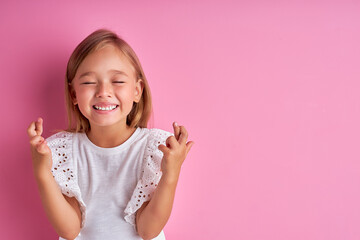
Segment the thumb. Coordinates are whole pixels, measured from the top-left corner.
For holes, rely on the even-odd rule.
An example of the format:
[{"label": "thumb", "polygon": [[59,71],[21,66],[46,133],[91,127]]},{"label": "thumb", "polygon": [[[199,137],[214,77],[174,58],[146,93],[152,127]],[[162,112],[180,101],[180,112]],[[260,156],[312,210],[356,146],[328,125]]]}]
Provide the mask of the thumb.
[{"label": "thumb", "polygon": [[168,153],[169,149],[169,148],[164,145],[160,145],[159,144],[158,149],[165,154]]},{"label": "thumb", "polygon": [[44,141],[37,146],[37,151],[41,154],[47,154],[48,152],[48,148],[46,140],[42,140]]}]

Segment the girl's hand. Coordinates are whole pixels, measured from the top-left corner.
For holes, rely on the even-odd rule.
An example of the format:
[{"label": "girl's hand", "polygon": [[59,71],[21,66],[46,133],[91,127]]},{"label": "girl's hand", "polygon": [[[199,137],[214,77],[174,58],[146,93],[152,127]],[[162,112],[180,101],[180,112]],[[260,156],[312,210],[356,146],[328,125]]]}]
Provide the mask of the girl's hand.
[{"label": "girl's hand", "polygon": [[43,120],[42,118],[38,118],[37,122],[32,122],[28,128],[27,131],[28,135],[30,139],[31,152],[32,156],[34,170],[36,174],[42,170],[47,171],[51,171],[52,164],[52,160],[51,151],[47,144],[46,140],[40,135],[43,133]]},{"label": "girl's hand", "polygon": [[166,146],[162,145],[159,145],[159,150],[163,152],[164,156],[162,160],[161,167],[163,173],[162,178],[166,178],[164,179],[171,182],[177,182],[180,173],[181,167],[184,161],[194,142],[192,141],[187,142],[188,134],[184,126],[178,126],[175,121],[173,124],[174,131],[174,135],[167,138],[166,142]]}]

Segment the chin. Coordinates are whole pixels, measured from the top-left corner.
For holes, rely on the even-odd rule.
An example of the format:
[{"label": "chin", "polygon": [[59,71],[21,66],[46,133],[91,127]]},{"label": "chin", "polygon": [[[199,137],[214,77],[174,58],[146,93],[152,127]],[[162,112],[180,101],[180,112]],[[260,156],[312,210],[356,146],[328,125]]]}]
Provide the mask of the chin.
[{"label": "chin", "polygon": [[[121,122],[117,121],[99,121],[97,122],[93,122],[92,121],[91,126],[100,127],[110,127],[119,126],[119,127],[123,125]],[[128,126],[126,124],[126,123],[126,119],[124,125]]]}]

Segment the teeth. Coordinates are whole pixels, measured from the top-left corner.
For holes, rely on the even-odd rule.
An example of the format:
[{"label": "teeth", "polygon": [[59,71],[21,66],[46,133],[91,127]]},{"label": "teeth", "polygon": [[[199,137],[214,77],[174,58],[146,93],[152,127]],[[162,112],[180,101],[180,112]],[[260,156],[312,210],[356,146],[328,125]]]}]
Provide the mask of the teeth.
[{"label": "teeth", "polygon": [[98,110],[107,111],[112,110],[116,108],[116,105],[105,107],[101,107],[94,105],[94,108]]}]

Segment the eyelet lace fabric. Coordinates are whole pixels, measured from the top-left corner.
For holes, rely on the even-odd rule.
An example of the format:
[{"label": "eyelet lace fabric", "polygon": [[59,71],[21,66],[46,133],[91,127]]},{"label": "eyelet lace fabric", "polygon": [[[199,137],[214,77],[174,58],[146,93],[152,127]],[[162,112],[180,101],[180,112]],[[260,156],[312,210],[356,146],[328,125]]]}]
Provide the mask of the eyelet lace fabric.
[{"label": "eyelet lace fabric", "polygon": [[63,194],[69,197],[75,197],[79,203],[82,216],[82,221],[81,226],[83,227],[85,223],[86,211],[86,207],[81,197],[81,194],[76,175],[73,163],[72,156],[72,133],[66,132],[61,132],[51,136],[47,139],[48,145],[51,150],[52,154],[52,159],[53,163],[51,171],[53,175],[55,180],[60,188]]},{"label": "eyelet lace fabric", "polygon": [[145,150],[144,157],[142,176],[138,182],[132,196],[125,209],[125,220],[132,225],[135,226],[135,214],[137,210],[141,207],[143,203],[149,201],[152,197],[153,193],[157,186],[159,182],[162,175],[161,169],[161,163],[163,156],[163,154],[158,148],[159,145],[166,145],[166,139],[173,134],[160,129],[150,129],[148,140]]},{"label": "eyelet lace fabric", "polygon": [[[155,190],[162,176],[161,170],[161,162],[163,157],[163,153],[158,148],[159,145],[166,145],[166,139],[173,134],[160,129],[149,129],[149,134],[146,145],[144,154],[142,170],[142,175],[135,188],[131,198],[124,211],[125,215],[125,221],[134,226],[135,226],[135,212],[141,207],[144,202],[150,201]],[[79,203],[82,216],[82,221],[81,226],[84,228],[86,216],[86,206],[82,198],[80,189],[78,184],[76,164],[74,164],[72,152],[72,139],[74,133],[66,132],[61,132],[51,136],[47,139],[48,145],[52,152],[53,165],[51,170],[55,180],[57,183],[63,194],[69,197],[75,197]]]}]

